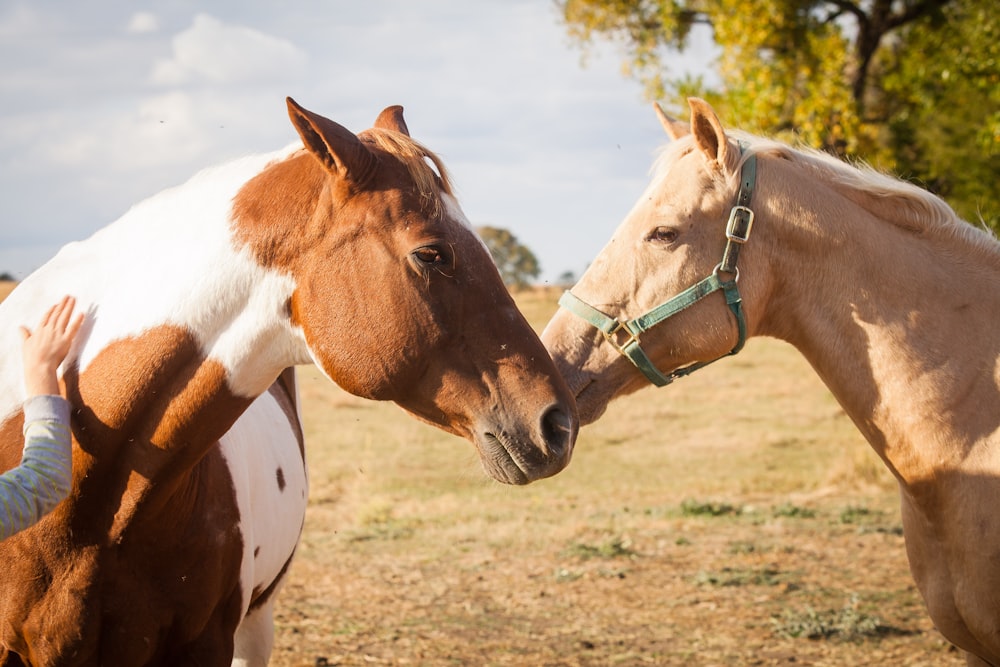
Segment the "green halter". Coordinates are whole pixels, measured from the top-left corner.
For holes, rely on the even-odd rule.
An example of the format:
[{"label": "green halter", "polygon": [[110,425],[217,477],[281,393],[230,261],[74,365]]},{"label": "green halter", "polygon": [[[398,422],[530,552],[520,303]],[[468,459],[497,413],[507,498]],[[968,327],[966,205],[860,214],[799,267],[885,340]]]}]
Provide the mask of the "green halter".
[{"label": "green halter", "polygon": [[[567,291],[560,297],[559,304],[599,329],[607,340],[626,357],[656,386],[664,386],[717,360],[695,363],[665,374],[658,370],[640,346],[639,335],[692,305],[711,293],[721,290],[730,309],[736,317],[739,335],[736,345],[726,356],[734,355],[742,349],[746,340],[746,324],[737,283],[739,276],[737,261],[741,246],[748,241],[755,215],[749,207],[756,179],[756,156],[750,155],[741,169],[741,182],[736,205],[732,208],[726,227],[727,241],[722,260],[709,276],[643,315],[627,321],[611,318]],[[733,275],[728,281],[719,277],[722,273]],[[741,151],[745,149],[745,144],[740,143]]]}]

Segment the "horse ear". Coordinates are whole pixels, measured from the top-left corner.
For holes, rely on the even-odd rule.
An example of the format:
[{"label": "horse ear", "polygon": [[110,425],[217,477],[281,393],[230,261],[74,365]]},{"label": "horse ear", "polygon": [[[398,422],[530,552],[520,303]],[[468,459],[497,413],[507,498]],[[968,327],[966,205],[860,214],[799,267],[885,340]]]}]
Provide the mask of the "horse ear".
[{"label": "horse ear", "polygon": [[403,117],[403,107],[399,105],[395,105],[385,108],[379,115],[375,122],[374,127],[384,129],[393,130],[409,136],[409,132]]},{"label": "horse ear", "polygon": [[675,141],[680,138],[690,133],[689,125],[679,120],[674,119],[667,115],[659,104],[654,101],[654,108],[658,118],[662,126],[670,138]]},{"label": "horse ear", "polygon": [[691,131],[694,135],[696,144],[703,153],[713,162],[721,166],[729,165],[731,148],[722,125],[712,107],[702,99],[689,97],[688,101],[691,111]]},{"label": "horse ear", "polygon": [[286,101],[290,118],[305,146],[324,166],[331,174],[361,185],[373,174],[378,163],[378,158],[351,132],[342,126],[324,117],[309,111],[297,104],[292,98],[288,97]]}]

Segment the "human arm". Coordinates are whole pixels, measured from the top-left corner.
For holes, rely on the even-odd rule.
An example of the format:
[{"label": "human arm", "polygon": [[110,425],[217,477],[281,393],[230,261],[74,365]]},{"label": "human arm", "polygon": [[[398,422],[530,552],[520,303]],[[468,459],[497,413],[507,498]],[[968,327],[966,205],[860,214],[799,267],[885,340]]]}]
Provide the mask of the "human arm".
[{"label": "human arm", "polygon": [[0,476],[0,540],[35,524],[69,495],[72,480],[71,469],[72,459],[69,404],[60,394],[57,372],[58,366],[65,358],[83,319],[82,315],[72,316],[76,301],[71,297],[65,297],[46,312],[34,333],[22,326],[24,375],[28,398],[24,404],[24,430],[25,443],[20,465]]},{"label": "human arm", "polygon": [[24,428],[25,444],[20,465],[0,476],[0,539],[4,539],[36,523],[69,495],[71,484],[71,439],[69,425],[69,404],[61,396],[39,395],[28,399],[24,406],[25,423]]}]

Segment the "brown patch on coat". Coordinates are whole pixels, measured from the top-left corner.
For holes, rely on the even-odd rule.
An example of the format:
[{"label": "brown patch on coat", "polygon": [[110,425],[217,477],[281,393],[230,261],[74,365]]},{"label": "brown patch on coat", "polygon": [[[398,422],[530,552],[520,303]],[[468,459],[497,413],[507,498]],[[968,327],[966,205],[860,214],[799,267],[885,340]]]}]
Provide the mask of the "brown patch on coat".
[{"label": "brown patch on coat", "polygon": [[23,437],[24,417],[23,410],[19,409],[0,424],[0,473],[14,468],[21,462],[24,441]]},{"label": "brown patch on coat", "polygon": [[[74,434],[74,487],[71,497],[37,525],[0,544],[0,641],[33,664],[57,664],[74,656],[74,664],[179,664],[227,662],[241,615],[240,567],[243,545],[233,483],[217,442],[250,403],[228,391],[224,367],[203,357],[192,335],[182,328],[162,325],[136,337],[115,341],[102,350],[82,374],[72,369],[65,378]],[[20,447],[21,437],[15,418],[7,420],[0,431],[4,453]]]}]

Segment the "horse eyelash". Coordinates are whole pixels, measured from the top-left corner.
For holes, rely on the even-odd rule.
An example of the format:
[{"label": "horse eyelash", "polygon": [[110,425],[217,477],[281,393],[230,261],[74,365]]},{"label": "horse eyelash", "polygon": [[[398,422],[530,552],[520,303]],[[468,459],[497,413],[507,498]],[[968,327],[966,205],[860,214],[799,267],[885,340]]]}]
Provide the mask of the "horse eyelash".
[{"label": "horse eyelash", "polygon": [[452,260],[451,263],[451,274],[445,272],[444,267],[435,267],[435,269],[439,274],[448,278],[454,278],[457,267],[457,254],[455,250],[454,244],[449,242],[447,245],[449,246],[449,253]]}]

